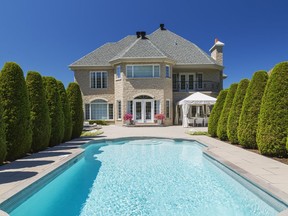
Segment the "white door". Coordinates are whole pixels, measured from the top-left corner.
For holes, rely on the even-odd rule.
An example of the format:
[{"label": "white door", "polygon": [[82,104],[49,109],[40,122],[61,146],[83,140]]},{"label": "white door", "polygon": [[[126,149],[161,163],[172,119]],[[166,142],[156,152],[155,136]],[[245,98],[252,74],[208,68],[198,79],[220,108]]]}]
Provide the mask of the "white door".
[{"label": "white door", "polygon": [[154,100],[134,100],[133,103],[134,115],[133,117],[135,122],[140,123],[150,123],[154,122]]},{"label": "white door", "polygon": [[180,73],[179,75],[180,87],[180,91],[191,91],[195,89],[195,74],[193,73]]}]

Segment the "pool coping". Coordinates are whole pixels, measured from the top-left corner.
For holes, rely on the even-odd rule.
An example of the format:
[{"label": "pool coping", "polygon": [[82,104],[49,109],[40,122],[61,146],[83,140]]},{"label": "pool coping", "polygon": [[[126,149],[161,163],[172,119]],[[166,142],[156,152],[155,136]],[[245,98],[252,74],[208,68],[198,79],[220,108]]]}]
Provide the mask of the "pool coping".
[{"label": "pool coping", "polygon": [[[287,205],[288,203],[288,194],[285,193],[271,185],[268,184],[260,179],[257,178],[250,173],[236,165],[230,162],[219,156],[211,151],[214,147],[208,143],[199,138],[204,136],[192,136],[184,138],[176,137],[165,137],[155,135],[157,136],[127,136],[108,138],[110,137],[94,137],[87,141],[86,142],[84,137],[77,140],[83,140],[83,142],[77,146],[77,149],[80,149],[80,151],[71,154],[63,159],[63,158],[54,163],[47,169],[42,172],[37,174],[37,175],[26,180],[22,183],[13,188],[6,193],[0,195],[0,204],[2,204],[9,199],[24,189],[28,187],[39,180],[63,165],[68,162],[72,160],[78,156],[83,153],[84,149],[83,148],[90,142],[100,142],[118,139],[126,139],[141,138],[145,139],[152,138],[158,138],[178,140],[196,141],[204,146],[203,151],[206,155],[207,154],[220,163],[226,166],[236,172],[245,179],[254,183],[262,189],[277,199],[283,202]],[[279,213],[283,216],[288,214],[288,209],[286,209]],[[0,210],[0,216],[4,215],[6,213]]]}]

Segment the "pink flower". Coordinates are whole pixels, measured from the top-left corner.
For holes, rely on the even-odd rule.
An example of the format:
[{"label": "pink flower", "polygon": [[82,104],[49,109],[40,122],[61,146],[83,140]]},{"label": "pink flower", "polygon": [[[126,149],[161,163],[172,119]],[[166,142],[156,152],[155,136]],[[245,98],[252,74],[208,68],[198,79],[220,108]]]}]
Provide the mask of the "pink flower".
[{"label": "pink flower", "polygon": [[127,121],[131,121],[133,117],[133,115],[129,113],[126,113],[124,116],[124,120]]},{"label": "pink flower", "polygon": [[165,119],[165,115],[163,114],[156,114],[155,117],[155,119],[160,120],[164,120]]}]

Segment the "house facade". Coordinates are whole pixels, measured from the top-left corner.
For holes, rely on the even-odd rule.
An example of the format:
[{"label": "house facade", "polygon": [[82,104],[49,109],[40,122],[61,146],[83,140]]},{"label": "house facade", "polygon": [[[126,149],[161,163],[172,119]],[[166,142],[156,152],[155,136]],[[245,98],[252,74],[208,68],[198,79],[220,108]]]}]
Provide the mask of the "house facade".
[{"label": "house facade", "polygon": [[87,120],[104,120],[113,122],[120,125],[124,124],[124,115],[128,113],[132,114],[135,124],[142,124],[155,123],[155,114],[165,114],[164,125],[173,125],[174,112],[173,108],[177,102],[194,93],[199,91],[208,95],[217,96],[223,85],[223,43],[217,40],[210,50],[211,56],[206,53],[194,44],[178,35],[168,30],[161,24],[159,29],[148,35],[144,32],[138,32],[134,35],[130,35],[114,43],[107,43],[88,54],[80,59],[69,65],[70,69],[74,72],[75,81],[79,84],[83,97],[84,118]]}]

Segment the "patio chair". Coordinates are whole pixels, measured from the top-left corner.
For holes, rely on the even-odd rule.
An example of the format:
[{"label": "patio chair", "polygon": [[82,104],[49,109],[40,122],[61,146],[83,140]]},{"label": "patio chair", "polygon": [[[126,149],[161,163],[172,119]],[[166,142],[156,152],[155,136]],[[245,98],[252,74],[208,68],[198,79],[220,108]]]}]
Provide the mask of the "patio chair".
[{"label": "patio chair", "polygon": [[188,118],[188,125],[190,125],[191,124],[194,128],[195,122],[195,118]]},{"label": "patio chair", "polygon": [[195,125],[197,126],[201,126],[199,127],[203,126],[204,120],[204,118],[196,118],[195,121]]}]

